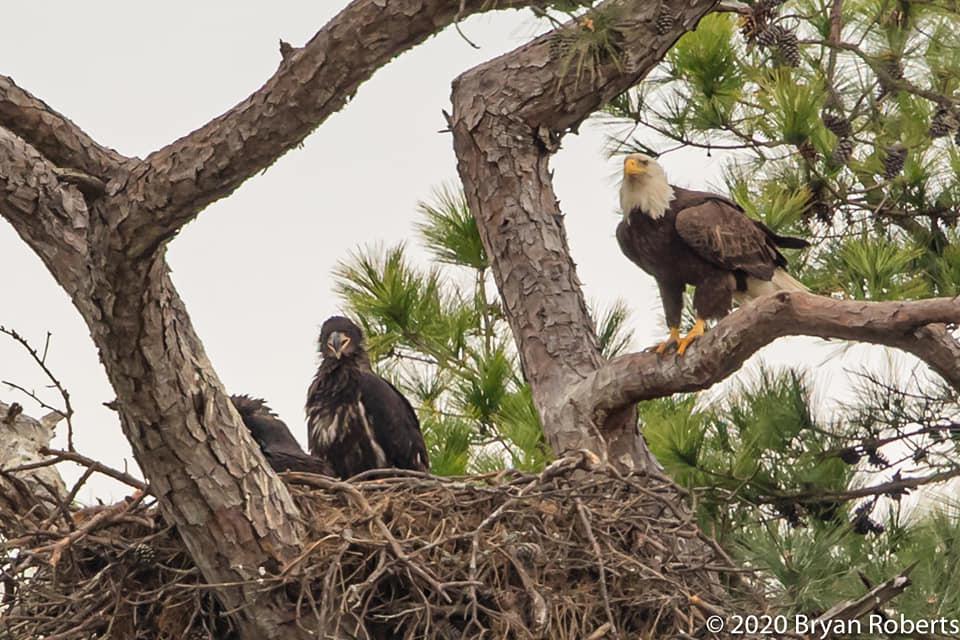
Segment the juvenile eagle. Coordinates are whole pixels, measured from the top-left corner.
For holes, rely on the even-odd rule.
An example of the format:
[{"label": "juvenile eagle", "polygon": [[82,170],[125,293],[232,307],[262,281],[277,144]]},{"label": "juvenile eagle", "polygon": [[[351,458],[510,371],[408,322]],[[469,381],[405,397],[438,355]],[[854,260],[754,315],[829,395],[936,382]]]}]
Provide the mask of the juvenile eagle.
[{"label": "juvenile eagle", "polygon": [[242,395],[232,395],[231,399],[243,422],[260,448],[265,458],[274,470],[279,472],[288,471],[310,472],[334,477],[334,470],[326,460],[305,453],[287,427],[266,404],[264,400]]},{"label": "juvenile eagle", "polygon": [[[693,341],[704,334],[705,320],[720,318],[729,313],[734,296],[740,302],[778,291],[807,291],[805,287],[785,271],[787,261],[777,248],[804,248],[809,244],[802,239],[778,235],[761,222],[749,218],[735,202],[718,194],[689,190],[669,185],[662,167],[649,156],[637,153],[625,157],[620,197],[623,218],[617,228],[616,236],[621,249],[629,259],[656,279],[670,333],[669,339],[657,346],[657,353],[662,353],[673,344],[678,344],[678,354],[683,355]],[[695,286],[694,305],[697,317],[692,330],[682,339],[679,332],[684,287],[688,284]]]},{"label": "juvenile eagle", "polygon": [[391,467],[426,471],[429,465],[427,453],[417,417],[410,403],[395,387],[371,371],[360,328],[347,318],[336,316],[329,319],[322,325],[318,348],[323,358],[309,390],[306,406],[309,450],[313,454],[329,460],[340,478],[347,478],[369,469]]}]

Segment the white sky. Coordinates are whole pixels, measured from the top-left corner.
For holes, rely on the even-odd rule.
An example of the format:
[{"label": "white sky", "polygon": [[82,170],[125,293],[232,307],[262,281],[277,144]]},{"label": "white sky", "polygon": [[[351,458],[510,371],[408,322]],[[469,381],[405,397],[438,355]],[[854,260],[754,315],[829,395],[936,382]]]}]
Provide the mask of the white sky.
[{"label": "white sky", "polygon": [[[412,233],[417,200],[428,198],[433,187],[456,178],[455,159],[441,110],[449,107],[450,82],[462,71],[522,44],[538,27],[529,13],[512,11],[471,18],[462,28],[482,48],[476,51],[450,29],[391,63],[360,89],[354,100],[265,173],[248,181],[234,195],[209,207],[173,241],[168,255],[175,282],[218,374],[231,392],[264,396],[303,442],[303,401],[316,364],[313,346],[320,323],[340,308],[332,292],[331,267],[363,243],[408,241],[414,257],[426,260]],[[279,65],[278,38],[302,46],[346,1],[279,2],[219,1],[150,3],[112,0],[85,3],[36,1],[5,5],[0,43],[0,71],[74,121],[99,142],[129,155],[143,156],[194,129],[237,103],[263,84]],[[0,220],[0,324],[17,330],[41,347],[47,331],[54,333],[49,364],[71,392],[75,407],[77,450],[115,467],[135,466],[115,415],[100,405],[114,397],[84,322],[40,262],[5,221]],[[638,347],[662,338],[661,312],[653,281],[622,257],[614,241],[617,162],[605,159],[603,128],[587,124],[578,136],[568,136],[554,162],[556,185],[575,262],[588,299],[607,302],[622,296],[632,308]],[[839,398],[847,387],[843,370],[883,356],[878,348],[857,347],[838,357],[838,346],[805,339],[782,340],[762,352],[767,363],[816,366],[819,389],[824,399]],[[698,187],[719,184],[720,161],[697,149],[669,155],[662,161],[675,184]],[[37,390],[54,403],[40,372],[10,340],[0,335],[0,377]],[[119,498],[127,489],[97,477],[79,495],[85,501]],[[33,416],[44,412],[10,388],[0,384],[0,401],[20,401]],[[53,445],[65,446],[65,434],[60,432]],[[79,474],[64,473],[68,482]]]}]

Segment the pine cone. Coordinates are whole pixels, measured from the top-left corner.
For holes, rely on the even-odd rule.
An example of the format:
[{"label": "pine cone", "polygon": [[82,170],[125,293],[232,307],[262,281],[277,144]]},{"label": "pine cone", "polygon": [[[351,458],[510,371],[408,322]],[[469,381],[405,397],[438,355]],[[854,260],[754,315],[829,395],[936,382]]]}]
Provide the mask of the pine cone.
[{"label": "pine cone", "polygon": [[802,157],[811,162],[816,161],[818,154],[815,146],[808,140],[807,140],[797,145],[798,151]]},{"label": "pine cone", "polygon": [[765,48],[769,48],[775,46],[780,40],[786,32],[783,28],[778,25],[772,25],[758,32],[756,38],[758,45]]},{"label": "pine cone", "polygon": [[852,140],[848,138],[841,138],[838,142],[831,155],[831,160],[834,164],[841,165],[845,165],[850,159],[854,150],[854,144]]},{"label": "pine cone", "polygon": [[799,45],[797,37],[792,31],[782,30],[777,43],[777,49],[789,66],[794,67],[800,66],[802,60],[799,49]]},{"label": "pine cone", "polygon": [[670,31],[675,26],[676,20],[672,14],[665,12],[661,12],[658,16],[655,23],[656,33],[659,35],[663,35]]},{"label": "pine cone", "polygon": [[886,148],[883,162],[884,170],[884,177],[888,179],[893,178],[901,173],[904,167],[907,155],[907,149],[900,143],[896,143]]},{"label": "pine cone", "polygon": [[151,545],[144,543],[138,543],[133,549],[132,553],[137,564],[143,566],[152,566],[156,561],[157,556],[156,551]]},{"label": "pine cone", "polygon": [[850,136],[852,132],[852,127],[850,121],[841,115],[837,113],[826,111],[821,112],[821,119],[827,129],[833,133],[839,138],[845,138]]},{"label": "pine cone", "polygon": [[931,138],[936,138],[943,137],[949,134],[952,130],[956,128],[956,117],[951,114],[949,110],[941,106],[937,110],[931,120],[929,134]]}]

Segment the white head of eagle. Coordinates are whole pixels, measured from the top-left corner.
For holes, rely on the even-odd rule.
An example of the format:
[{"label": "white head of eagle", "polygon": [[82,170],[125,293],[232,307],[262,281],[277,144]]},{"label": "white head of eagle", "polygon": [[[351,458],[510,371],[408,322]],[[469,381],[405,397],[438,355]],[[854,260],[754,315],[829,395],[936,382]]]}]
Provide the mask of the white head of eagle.
[{"label": "white head of eagle", "polygon": [[674,197],[673,189],[668,182],[663,168],[650,156],[640,153],[626,155],[624,160],[623,177],[620,190],[620,202],[622,214],[627,221],[631,212],[636,209],[654,219],[659,219],[664,215]]}]

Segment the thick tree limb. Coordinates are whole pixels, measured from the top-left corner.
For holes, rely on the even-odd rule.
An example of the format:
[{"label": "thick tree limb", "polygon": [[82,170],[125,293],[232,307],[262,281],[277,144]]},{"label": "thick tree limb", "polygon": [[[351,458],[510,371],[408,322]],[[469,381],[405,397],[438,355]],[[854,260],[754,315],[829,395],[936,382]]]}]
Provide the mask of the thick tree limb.
[{"label": "thick tree limb", "polygon": [[[647,2],[639,0],[601,2],[594,10],[605,19],[569,24],[460,76],[454,83],[452,127],[459,171],[470,208],[476,219],[517,345],[526,379],[530,382],[549,444],[556,452],[584,448],[604,452],[625,466],[648,467],[653,463],[635,429],[635,414],[629,407],[598,425],[566,400],[569,387],[588,377],[603,364],[571,257],[549,167],[549,157],[559,146],[560,137],[611,98],[637,83],[659,62],[678,37],[715,6],[715,0]],[[576,45],[597,40],[588,32],[600,24],[611,31],[604,35],[614,48],[581,50],[584,57],[578,60]],[[673,27],[661,35],[654,24],[661,12],[675,18]],[[586,64],[581,74],[577,70],[580,63]]]},{"label": "thick tree limb", "polygon": [[546,5],[545,0],[355,0],[323,27],[303,48],[289,50],[276,73],[254,94],[210,123],[150,155],[143,166],[136,169],[127,190],[130,198],[152,212],[131,222],[144,225],[142,245],[149,247],[156,239],[168,237],[213,201],[225,197],[247,179],[266,168],[299,143],[329,116],[341,109],[372,74],[402,52],[414,47],[455,21],[483,11]]},{"label": "thick tree limb", "polygon": [[129,159],[113,150],[98,144],[70,120],[54,110],[44,102],[16,85],[11,78],[0,75],[0,126],[9,130],[24,140],[55,165],[64,169],[75,169],[104,180],[117,166]]},{"label": "thick tree limb", "polygon": [[79,289],[86,275],[88,210],[80,191],[71,186],[60,184],[55,166],[24,140],[0,126],[0,217],[6,218],[55,275],[65,280],[61,282],[67,288]]},{"label": "thick tree limb", "polygon": [[732,374],[754,353],[777,338],[792,335],[806,335],[827,338],[837,338],[897,347],[921,357],[952,384],[960,388],[960,358],[954,357],[960,347],[941,323],[960,323],[960,298],[941,298],[917,301],[891,302],[842,301],[804,293],[779,293],[758,300],[732,313],[693,345],[684,357],[663,357],[653,353],[634,353],[614,359],[578,384],[571,392],[572,401],[587,411],[603,413],[616,410],[639,401],[706,388]]}]

